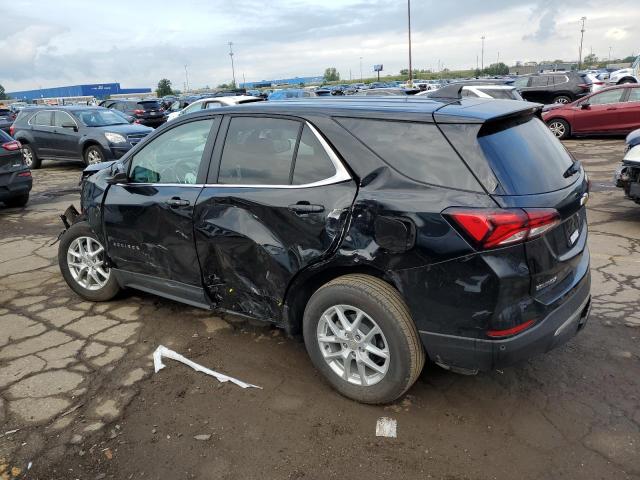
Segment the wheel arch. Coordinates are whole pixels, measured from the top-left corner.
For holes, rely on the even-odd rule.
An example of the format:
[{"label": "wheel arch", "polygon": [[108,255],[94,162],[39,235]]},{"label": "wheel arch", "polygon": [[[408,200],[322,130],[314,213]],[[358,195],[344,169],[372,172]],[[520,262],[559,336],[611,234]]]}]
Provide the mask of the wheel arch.
[{"label": "wheel arch", "polygon": [[637,79],[635,77],[631,76],[626,76],[618,80],[617,84],[619,85],[623,83],[623,82],[638,83]]},{"label": "wheel arch", "polygon": [[90,138],[88,138],[83,141],[80,146],[81,148],[81,153],[83,161],[86,152],[89,147],[94,146],[98,147],[103,153],[104,156],[105,154],[105,150],[104,146],[100,144],[100,142],[94,139]]},{"label": "wheel arch", "polygon": [[312,295],[323,285],[339,277],[349,274],[365,274],[383,280],[392,287],[399,291],[398,287],[392,278],[382,270],[370,265],[345,265],[341,266],[327,265],[323,268],[310,268],[298,274],[289,284],[283,300],[282,325],[289,335],[299,335],[302,331],[302,321],[305,308]]}]

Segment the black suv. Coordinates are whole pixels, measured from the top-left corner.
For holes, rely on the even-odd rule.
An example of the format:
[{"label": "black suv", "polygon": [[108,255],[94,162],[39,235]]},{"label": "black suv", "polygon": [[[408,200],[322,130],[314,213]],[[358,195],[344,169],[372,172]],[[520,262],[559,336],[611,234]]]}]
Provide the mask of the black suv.
[{"label": "black suv", "polygon": [[154,130],[145,126],[130,124],[121,116],[103,107],[70,106],[23,109],[10,129],[14,137],[21,142],[23,155],[28,166],[33,169],[39,168],[43,158],[58,160],[65,159],[82,159],[87,165],[119,158]]},{"label": "black suv", "polygon": [[557,103],[566,104],[570,103],[590,93],[591,85],[585,74],[581,74],[576,72],[556,72],[552,73],[540,73],[517,77],[513,84],[519,91],[522,97],[528,101],[549,104]]},{"label": "black suv", "polygon": [[155,128],[159,127],[168,120],[160,100],[155,99],[149,100],[107,100],[100,103],[100,106],[117,110],[127,115],[134,117],[136,123]]},{"label": "black suv", "polygon": [[87,177],[83,183],[80,212],[69,206],[63,217],[68,229],[61,238],[58,257],[62,274],[70,287],[86,300],[107,301],[127,286],[207,309],[228,312],[272,322],[293,334],[301,331],[311,360],[335,388],[348,397],[370,403],[390,402],[404,393],[419,376],[426,356],[445,368],[465,374],[507,365],[561,345],[585,325],[590,305],[590,278],[585,202],[589,195],[586,175],[539,118],[539,105],[508,100],[379,98],[350,98],[258,103],[188,114],[154,133],[121,160]]},{"label": "black suv", "polygon": [[0,201],[5,203],[8,207],[19,207],[27,204],[29,197],[29,193],[32,187],[32,178],[30,169],[24,162],[20,143],[12,138],[4,131],[0,130]]}]

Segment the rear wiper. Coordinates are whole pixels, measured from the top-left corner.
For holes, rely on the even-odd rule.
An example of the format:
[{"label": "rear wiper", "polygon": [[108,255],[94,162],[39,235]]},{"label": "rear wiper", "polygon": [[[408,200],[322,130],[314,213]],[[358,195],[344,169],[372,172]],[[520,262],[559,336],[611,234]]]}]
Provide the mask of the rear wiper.
[{"label": "rear wiper", "polygon": [[563,173],[563,178],[568,178],[577,173],[580,171],[581,163],[579,160],[574,160],[570,167]]}]

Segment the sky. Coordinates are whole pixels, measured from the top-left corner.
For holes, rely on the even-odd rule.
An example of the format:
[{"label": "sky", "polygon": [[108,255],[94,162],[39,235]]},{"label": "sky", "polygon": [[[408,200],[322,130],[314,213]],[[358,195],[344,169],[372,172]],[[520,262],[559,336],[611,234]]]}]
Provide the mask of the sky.
[{"label": "sky", "polygon": [[[359,79],[361,62],[364,77],[371,76],[373,64],[384,64],[384,73],[396,74],[408,64],[406,0],[137,0],[0,0],[0,83],[9,91],[89,83],[120,82],[122,87],[155,87],[160,78],[169,78],[175,88],[184,89],[186,64],[191,88],[212,87],[232,80],[228,41],[233,43],[236,77],[237,82],[290,77],[322,75],[326,67],[336,67],[343,79]],[[610,46],[614,58],[640,52],[640,2],[636,0],[618,0],[610,3],[587,0],[412,0],[413,68],[436,69],[476,68],[476,60],[481,54],[481,37],[485,35],[484,66],[499,60],[511,65],[518,61],[553,59],[577,60],[580,36],[580,17],[587,16],[584,43],[585,54],[591,51],[599,57],[608,59]]]}]

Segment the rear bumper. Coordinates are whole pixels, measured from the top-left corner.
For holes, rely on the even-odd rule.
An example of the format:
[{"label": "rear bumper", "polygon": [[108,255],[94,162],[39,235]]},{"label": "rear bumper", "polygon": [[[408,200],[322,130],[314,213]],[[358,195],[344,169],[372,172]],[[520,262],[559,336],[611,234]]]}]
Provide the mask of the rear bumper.
[{"label": "rear bumper", "polygon": [[138,119],[139,123],[142,125],[154,128],[156,128],[165,123],[167,120],[165,116],[157,116],[159,117],[139,118]]},{"label": "rear bumper", "polygon": [[586,324],[591,305],[590,285],[591,284],[589,271],[574,288],[564,302],[534,326],[522,333],[508,339],[498,340],[475,339],[420,331],[421,339],[431,359],[443,367],[467,373],[473,373],[511,365],[550,350],[566,342],[580,331]]},{"label": "rear bumper", "polygon": [[0,173],[0,201],[28,194],[32,187],[32,177],[22,177],[18,175],[29,170],[21,170],[17,171],[4,173]]}]

